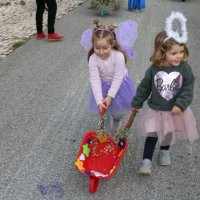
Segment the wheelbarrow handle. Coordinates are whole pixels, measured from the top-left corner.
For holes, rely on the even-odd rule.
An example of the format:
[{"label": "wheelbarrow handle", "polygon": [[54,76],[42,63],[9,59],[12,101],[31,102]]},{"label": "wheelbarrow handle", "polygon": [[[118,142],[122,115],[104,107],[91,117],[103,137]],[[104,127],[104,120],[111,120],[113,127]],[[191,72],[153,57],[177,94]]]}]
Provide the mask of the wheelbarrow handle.
[{"label": "wheelbarrow handle", "polygon": [[107,106],[106,102],[104,102],[102,103],[106,106],[101,108],[103,109],[101,110],[100,114],[98,126],[98,131],[96,132],[102,132],[102,130],[104,130],[105,116],[106,108],[105,107],[107,107]]},{"label": "wheelbarrow handle", "polygon": [[125,126],[126,129],[129,129],[134,121],[135,119],[135,117],[138,111],[137,110],[133,110],[135,111],[132,111],[128,121],[127,122]]}]

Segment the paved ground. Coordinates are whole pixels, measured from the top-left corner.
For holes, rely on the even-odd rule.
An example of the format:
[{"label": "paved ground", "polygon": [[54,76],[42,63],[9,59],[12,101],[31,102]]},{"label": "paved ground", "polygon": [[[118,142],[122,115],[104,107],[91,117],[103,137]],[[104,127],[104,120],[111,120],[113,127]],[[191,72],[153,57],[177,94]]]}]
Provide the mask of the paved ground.
[{"label": "paved ground", "polygon": [[[89,27],[98,15],[92,10],[87,9],[90,5],[90,0],[86,3],[68,14],[56,23],[56,30],[65,35],[65,41],[54,43],[32,39],[0,62],[0,137],[0,200],[40,200],[44,199],[37,188],[37,184],[42,183],[46,184],[61,181],[64,191],[63,200],[99,200],[103,199],[138,200],[200,200],[200,174],[199,170],[200,162],[200,146],[198,140],[193,146],[192,153],[187,143],[181,141],[171,148],[172,164],[168,167],[160,167],[157,163],[157,148],[155,153],[151,177],[141,177],[136,173],[140,164],[144,141],[135,139],[135,127],[131,129],[129,136],[129,148],[116,174],[111,179],[101,180],[97,193],[93,194],[88,193],[89,183],[89,178],[79,173],[73,165],[84,133],[92,129],[96,129],[97,119],[88,112],[88,92],[90,87],[88,79],[88,71],[86,59],[86,54],[79,44],[82,31]],[[193,68],[196,77],[195,94],[192,106],[197,122],[198,129],[200,129],[200,105],[199,101],[200,91],[200,72],[199,63],[200,33],[199,0],[188,0],[184,3],[178,0],[148,0],[145,11],[140,13],[128,12],[126,2],[120,11],[114,15],[101,18],[105,22],[120,22],[127,19],[134,19],[138,22],[139,36],[135,44],[135,48],[138,54],[136,60],[128,62],[128,68],[136,83],[140,80],[149,64],[149,58],[152,51],[154,36],[164,25],[165,18],[174,10],[182,11],[188,19],[189,42],[191,57],[190,63]]]}]

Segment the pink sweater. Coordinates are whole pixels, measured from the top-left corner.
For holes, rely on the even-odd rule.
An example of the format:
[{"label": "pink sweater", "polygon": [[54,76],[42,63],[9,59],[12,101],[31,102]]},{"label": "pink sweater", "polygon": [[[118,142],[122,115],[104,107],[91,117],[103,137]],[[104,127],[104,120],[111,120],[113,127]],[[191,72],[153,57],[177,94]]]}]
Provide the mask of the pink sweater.
[{"label": "pink sweater", "polygon": [[102,91],[101,80],[112,83],[107,95],[113,98],[114,98],[118,91],[121,85],[123,78],[128,75],[128,71],[125,65],[125,61],[124,56],[120,51],[112,50],[110,56],[107,60],[103,60],[100,58],[95,54],[91,55],[89,59],[89,64],[90,80],[94,97],[96,101],[97,105],[103,103],[103,98]]}]

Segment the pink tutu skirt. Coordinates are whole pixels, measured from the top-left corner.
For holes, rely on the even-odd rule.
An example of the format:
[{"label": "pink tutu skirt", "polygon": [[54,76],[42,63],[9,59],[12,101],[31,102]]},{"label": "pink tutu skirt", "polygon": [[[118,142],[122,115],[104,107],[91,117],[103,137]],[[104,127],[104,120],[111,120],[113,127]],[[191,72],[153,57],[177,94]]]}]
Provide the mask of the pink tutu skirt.
[{"label": "pink tutu skirt", "polygon": [[158,137],[158,141],[161,146],[165,146],[174,144],[177,138],[178,139],[183,139],[187,140],[191,143],[195,142],[193,141],[197,139],[198,139],[198,134],[196,126],[196,121],[190,108],[189,106],[185,111],[179,114],[173,114],[169,111],[157,111],[150,108],[149,108],[142,113],[139,120],[137,120],[137,135],[138,137],[143,136]]}]

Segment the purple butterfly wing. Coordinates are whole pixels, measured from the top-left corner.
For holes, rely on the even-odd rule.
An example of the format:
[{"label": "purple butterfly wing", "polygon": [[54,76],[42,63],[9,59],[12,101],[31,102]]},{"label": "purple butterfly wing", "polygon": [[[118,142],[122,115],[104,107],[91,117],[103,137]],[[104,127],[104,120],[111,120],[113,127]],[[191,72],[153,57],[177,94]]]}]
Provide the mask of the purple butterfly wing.
[{"label": "purple butterfly wing", "polygon": [[86,30],[82,33],[81,40],[81,44],[86,51],[89,51],[92,47],[92,37],[93,31],[94,29],[92,28],[90,28]]},{"label": "purple butterfly wing", "polygon": [[118,42],[121,47],[126,53],[129,58],[132,58],[136,56],[136,52],[132,49],[134,43],[137,38],[138,34],[137,29],[137,23],[133,20],[128,20],[119,24],[117,28],[114,31],[116,35],[116,38]]}]

